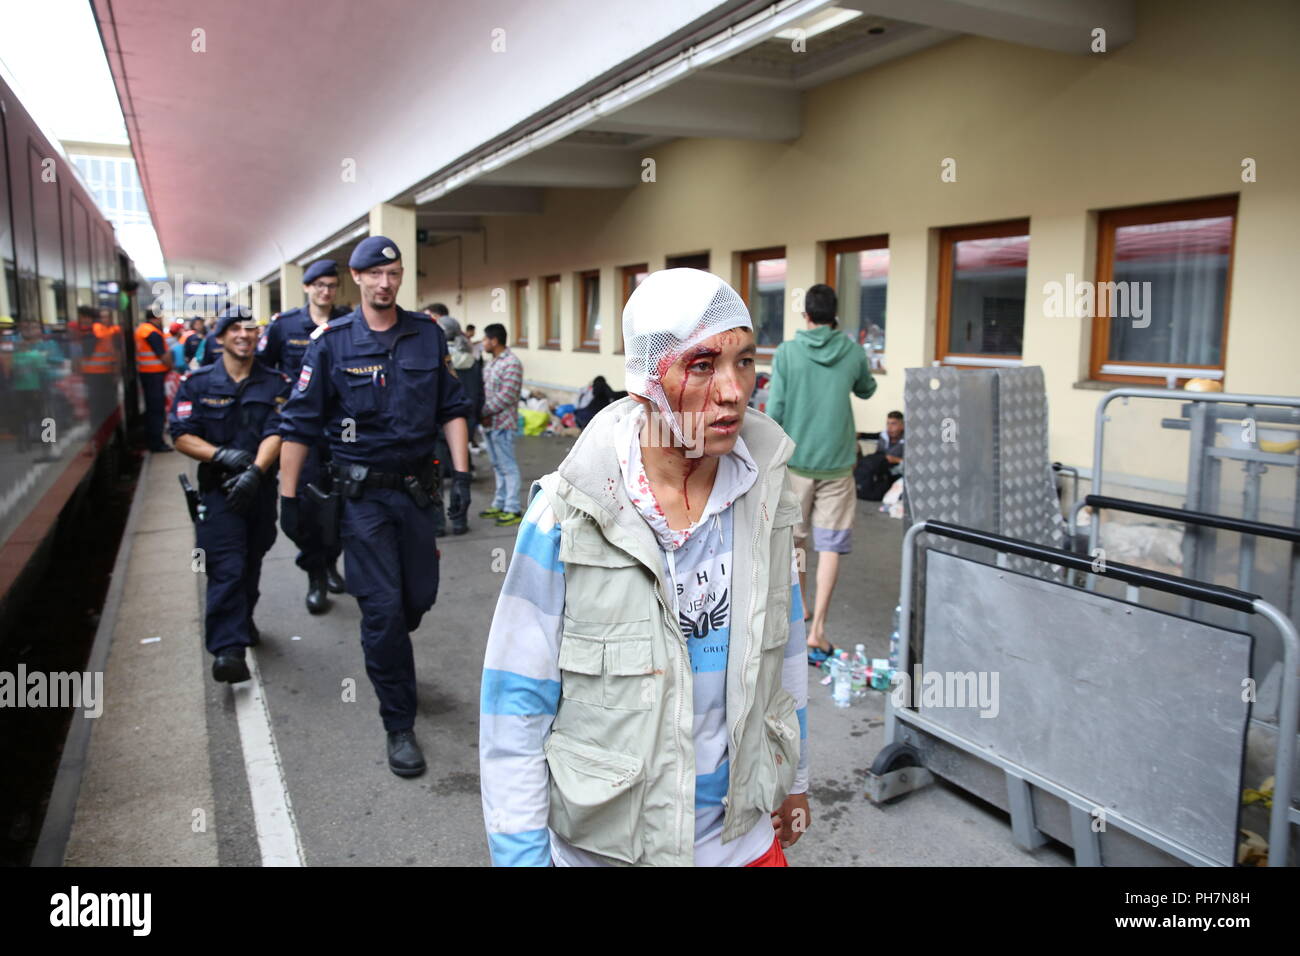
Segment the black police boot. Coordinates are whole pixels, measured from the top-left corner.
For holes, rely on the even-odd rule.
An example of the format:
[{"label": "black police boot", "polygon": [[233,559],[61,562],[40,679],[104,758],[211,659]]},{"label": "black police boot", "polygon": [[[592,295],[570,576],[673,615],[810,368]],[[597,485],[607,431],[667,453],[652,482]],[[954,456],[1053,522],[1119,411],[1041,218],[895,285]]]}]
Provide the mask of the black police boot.
[{"label": "black police boot", "polygon": [[387,736],[387,750],[389,767],[394,774],[404,777],[412,777],[420,775],[426,770],[426,764],[420,747],[412,730],[390,731]]},{"label": "black police boot", "polygon": [[329,603],[327,595],[327,581],[325,572],[309,572],[309,588],[306,598],[306,606],[311,614],[322,614],[328,609]]},{"label": "black police boot", "polygon": [[260,643],[260,632],[251,618],[248,620],[249,640],[249,646],[258,646]]},{"label": "black police boot", "polygon": [[338,570],[334,561],[330,561],[325,568],[327,588],[330,593],[341,594],[345,592],[346,588],[345,580],[342,575]]},{"label": "black police boot", "polygon": [[216,655],[213,666],[213,676],[215,680],[225,682],[234,683],[246,681],[250,678],[250,673],[243,656],[232,651],[222,651]]}]

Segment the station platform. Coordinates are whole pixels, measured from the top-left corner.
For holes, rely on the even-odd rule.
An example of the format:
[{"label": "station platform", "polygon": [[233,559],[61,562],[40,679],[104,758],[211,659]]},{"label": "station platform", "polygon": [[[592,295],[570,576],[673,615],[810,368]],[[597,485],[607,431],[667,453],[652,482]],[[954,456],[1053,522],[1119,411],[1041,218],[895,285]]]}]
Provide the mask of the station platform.
[{"label": "station platform", "polygon": [[[74,720],[35,860],[36,865],[102,866],[231,865],[488,865],[489,859],[479,794],[478,745],[479,687],[484,649],[502,575],[493,571],[512,551],[516,528],[499,528],[475,516],[492,498],[492,476],[487,457],[477,458],[470,534],[438,540],[442,561],[439,600],[413,637],[420,694],[416,730],[430,768],[421,778],[399,779],[386,768],[385,739],[359,645],[359,610],[350,595],[335,595],[329,613],[312,617],[304,607],[306,577],[293,563],[294,548],[281,533],[265,562],[256,617],[263,643],[249,654],[254,679],[233,687],[213,681],[201,637],[204,577],[190,568],[194,532],[175,476],[195,464],[179,454],[149,456],[140,478],[89,669],[105,669],[105,704],[102,717]],[[1070,853],[1052,844],[1029,853],[1014,845],[1007,816],[941,784],[928,787],[893,805],[877,809],[862,795],[866,771],[883,744],[884,695],[874,692],[848,709],[836,709],[810,670],[811,828],[788,854],[791,865],[1070,866]],[[885,657],[897,593],[902,527],[868,502],[860,502],[853,552],[842,560],[828,637],[840,648],[864,642],[871,657]],[[524,486],[561,462],[572,438],[522,438],[517,446]]]}]

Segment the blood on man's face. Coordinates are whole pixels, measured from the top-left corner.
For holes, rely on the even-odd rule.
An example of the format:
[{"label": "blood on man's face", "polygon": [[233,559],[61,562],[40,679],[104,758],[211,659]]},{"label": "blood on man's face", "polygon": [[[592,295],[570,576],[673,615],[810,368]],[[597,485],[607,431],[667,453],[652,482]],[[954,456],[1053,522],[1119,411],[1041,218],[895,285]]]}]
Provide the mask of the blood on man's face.
[{"label": "blood on man's face", "polygon": [[697,450],[700,436],[704,439],[703,455],[720,456],[730,453],[739,434],[747,404],[755,386],[756,343],[752,330],[741,327],[718,333],[692,346],[684,352],[664,360],[660,380],[670,408],[676,413],[686,438]]}]

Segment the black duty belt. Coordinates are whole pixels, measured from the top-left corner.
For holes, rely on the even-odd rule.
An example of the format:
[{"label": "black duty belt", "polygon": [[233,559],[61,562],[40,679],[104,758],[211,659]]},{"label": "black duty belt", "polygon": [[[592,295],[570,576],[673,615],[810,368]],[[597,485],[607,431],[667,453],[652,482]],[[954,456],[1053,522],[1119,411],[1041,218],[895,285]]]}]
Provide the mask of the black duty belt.
[{"label": "black duty belt", "polygon": [[332,473],[337,481],[357,487],[372,488],[383,488],[401,490],[408,488],[408,479],[414,477],[421,486],[428,487],[436,480],[436,467],[431,461],[417,471],[405,472],[388,472],[376,470],[364,465],[349,464],[336,461],[332,465]]},{"label": "black duty belt", "polygon": [[404,487],[406,476],[395,473],[368,471],[363,483],[367,487],[374,487],[394,489],[399,489]]}]

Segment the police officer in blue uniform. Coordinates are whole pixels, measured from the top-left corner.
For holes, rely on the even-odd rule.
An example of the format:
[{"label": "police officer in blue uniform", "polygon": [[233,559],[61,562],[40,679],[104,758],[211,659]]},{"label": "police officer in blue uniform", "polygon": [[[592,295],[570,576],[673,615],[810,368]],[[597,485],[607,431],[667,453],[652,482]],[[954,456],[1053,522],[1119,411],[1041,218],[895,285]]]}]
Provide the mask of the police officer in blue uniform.
[{"label": "police officer in blue uniform", "polygon": [[427,766],[413,731],[417,702],[413,651],[410,636],[436,599],[439,576],[432,501],[436,433],[441,424],[450,447],[457,482],[469,489],[467,417],[473,410],[452,370],[443,333],[428,316],[398,308],[395,301],[404,273],[399,249],[390,239],[375,235],[360,242],[348,262],[361,294],[361,305],[345,317],[331,320],[310,345],[282,417],[281,520],[285,533],[296,540],[304,535],[302,469],[311,448],[324,435],[334,462],[335,492],[341,496],[341,532],[348,591],[356,597],[362,613],[361,638],[367,671],[379,699],[390,769],[399,776],[418,776]]},{"label": "police officer in blue uniform", "polygon": [[[347,310],[333,306],[339,286],[337,266],[333,260],[321,259],[310,264],[304,272],[303,285],[309,304],[282,313],[267,327],[257,346],[259,360],[296,381],[313,333],[330,320],[347,314]],[[335,542],[325,543],[316,536],[305,541],[295,561],[308,575],[307,609],[313,614],[325,613],[329,605],[326,592],[343,593],[346,585],[335,564],[342,548]],[[299,479],[300,485],[312,484],[327,492],[331,486],[329,446],[323,437],[311,447]],[[304,504],[310,510],[309,499],[304,499]]]},{"label": "police officer in blue uniform", "polygon": [[291,379],[254,360],[258,329],[248,309],[239,306],[226,309],[219,318],[214,332],[223,347],[221,360],[192,372],[181,381],[170,417],[170,430],[176,449],[200,462],[198,470],[200,506],[195,543],[203,550],[207,580],[205,645],[214,656],[214,679],[233,683],[249,679],[244,649],[259,642],[252,614],[258,598],[262,560],[276,538],[276,468],[281,442],[278,432],[281,411],[291,391]]}]

